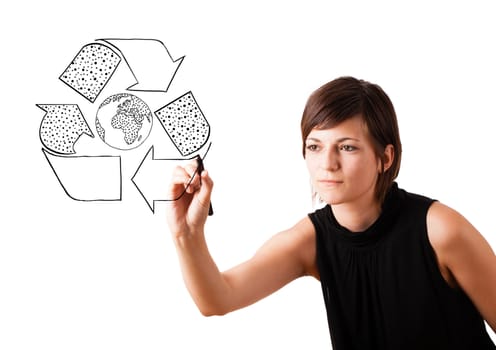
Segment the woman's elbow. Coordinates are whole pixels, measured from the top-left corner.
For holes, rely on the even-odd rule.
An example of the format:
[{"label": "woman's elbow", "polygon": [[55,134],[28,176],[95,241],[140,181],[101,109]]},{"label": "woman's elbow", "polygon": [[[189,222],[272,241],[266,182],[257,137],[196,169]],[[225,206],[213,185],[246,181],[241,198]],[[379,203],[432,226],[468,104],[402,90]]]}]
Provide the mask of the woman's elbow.
[{"label": "woman's elbow", "polygon": [[228,309],[220,306],[208,305],[200,305],[196,304],[202,316],[206,317],[219,316],[223,316],[230,312]]}]

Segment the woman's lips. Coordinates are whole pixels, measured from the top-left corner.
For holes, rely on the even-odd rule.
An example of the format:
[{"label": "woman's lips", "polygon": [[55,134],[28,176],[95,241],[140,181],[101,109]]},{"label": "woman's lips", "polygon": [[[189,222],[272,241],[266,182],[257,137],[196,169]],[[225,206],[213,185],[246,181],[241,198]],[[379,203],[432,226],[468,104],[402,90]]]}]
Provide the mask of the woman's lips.
[{"label": "woman's lips", "polygon": [[318,183],[323,185],[326,186],[335,186],[339,185],[343,183],[343,181],[336,180],[322,179],[321,180],[317,180]]}]

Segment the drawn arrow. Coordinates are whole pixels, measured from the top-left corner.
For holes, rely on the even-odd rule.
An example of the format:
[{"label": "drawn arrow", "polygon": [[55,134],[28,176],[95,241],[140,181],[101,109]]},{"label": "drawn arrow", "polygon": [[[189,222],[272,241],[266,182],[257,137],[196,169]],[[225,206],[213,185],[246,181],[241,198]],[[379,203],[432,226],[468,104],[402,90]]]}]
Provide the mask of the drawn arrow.
[{"label": "drawn arrow", "polygon": [[126,90],[133,91],[146,91],[167,92],[177,71],[185,56],[175,60],[172,57],[164,44],[160,40],[154,39],[128,39],[109,38],[105,39],[99,39],[114,47],[121,52],[121,56],[123,57],[130,69],[136,81],[137,82],[130,86]]},{"label": "drawn arrow", "polygon": [[[172,174],[173,169],[178,165],[184,165],[192,161],[196,157],[177,159],[156,159],[154,153],[154,147],[152,145],[141,162],[131,180],[134,184],[154,214],[155,210],[155,203],[161,201],[172,201],[180,199],[185,192],[181,193],[177,198],[170,198],[168,191],[168,181]],[[204,158],[208,152],[211,144],[210,143],[203,157]],[[196,174],[196,171],[190,179],[190,183]]]},{"label": "drawn arrow", "polygon": [[74,145],[79,139],[81,135],[85,134],[93,138],[94,136],[79,108],[77,104],[37,104],[36,106],[46,112],[42,120],[39,133],[41,142],[47,149],[60,154],[75,154]]}]

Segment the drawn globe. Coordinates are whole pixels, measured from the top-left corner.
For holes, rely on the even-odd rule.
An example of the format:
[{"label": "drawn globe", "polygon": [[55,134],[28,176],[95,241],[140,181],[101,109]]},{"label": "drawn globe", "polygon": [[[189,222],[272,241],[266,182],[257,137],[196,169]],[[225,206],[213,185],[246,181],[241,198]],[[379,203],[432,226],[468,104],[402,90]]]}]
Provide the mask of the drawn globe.
[{"label": "drawn globe", "polygon": [[127,150],[135,148],[142,144],[150,134],[153,122],[153,116],[151,110],[145,102],[136,96],[126,93],[120,93],[109,97],[104,100],[98,108],[95,120],[96,128],[98,134],[101,140],[111,147],[121,150]]}]

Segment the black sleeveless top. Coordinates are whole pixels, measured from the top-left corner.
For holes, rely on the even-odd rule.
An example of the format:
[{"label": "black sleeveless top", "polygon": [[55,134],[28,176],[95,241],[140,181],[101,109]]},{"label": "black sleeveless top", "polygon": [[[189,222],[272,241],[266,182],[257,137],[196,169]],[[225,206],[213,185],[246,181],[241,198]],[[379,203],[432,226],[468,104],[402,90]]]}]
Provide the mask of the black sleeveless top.
[{"label": "black sleeveless top", "polygon": [[387,194],[381,214],[374,224],[364,232],[354,233],[341,226],[336,220],[329,205],[308,215],[316,228],[317,260],[332,342],[333,350],[372,349],[438,349],[496,349],[486,330],[483,319],[469,298],[461,290],[450,288],[439,271],[434,251],[428,239],[426,223],[427,212],[433,200],[398,189],[396,182]]}]

